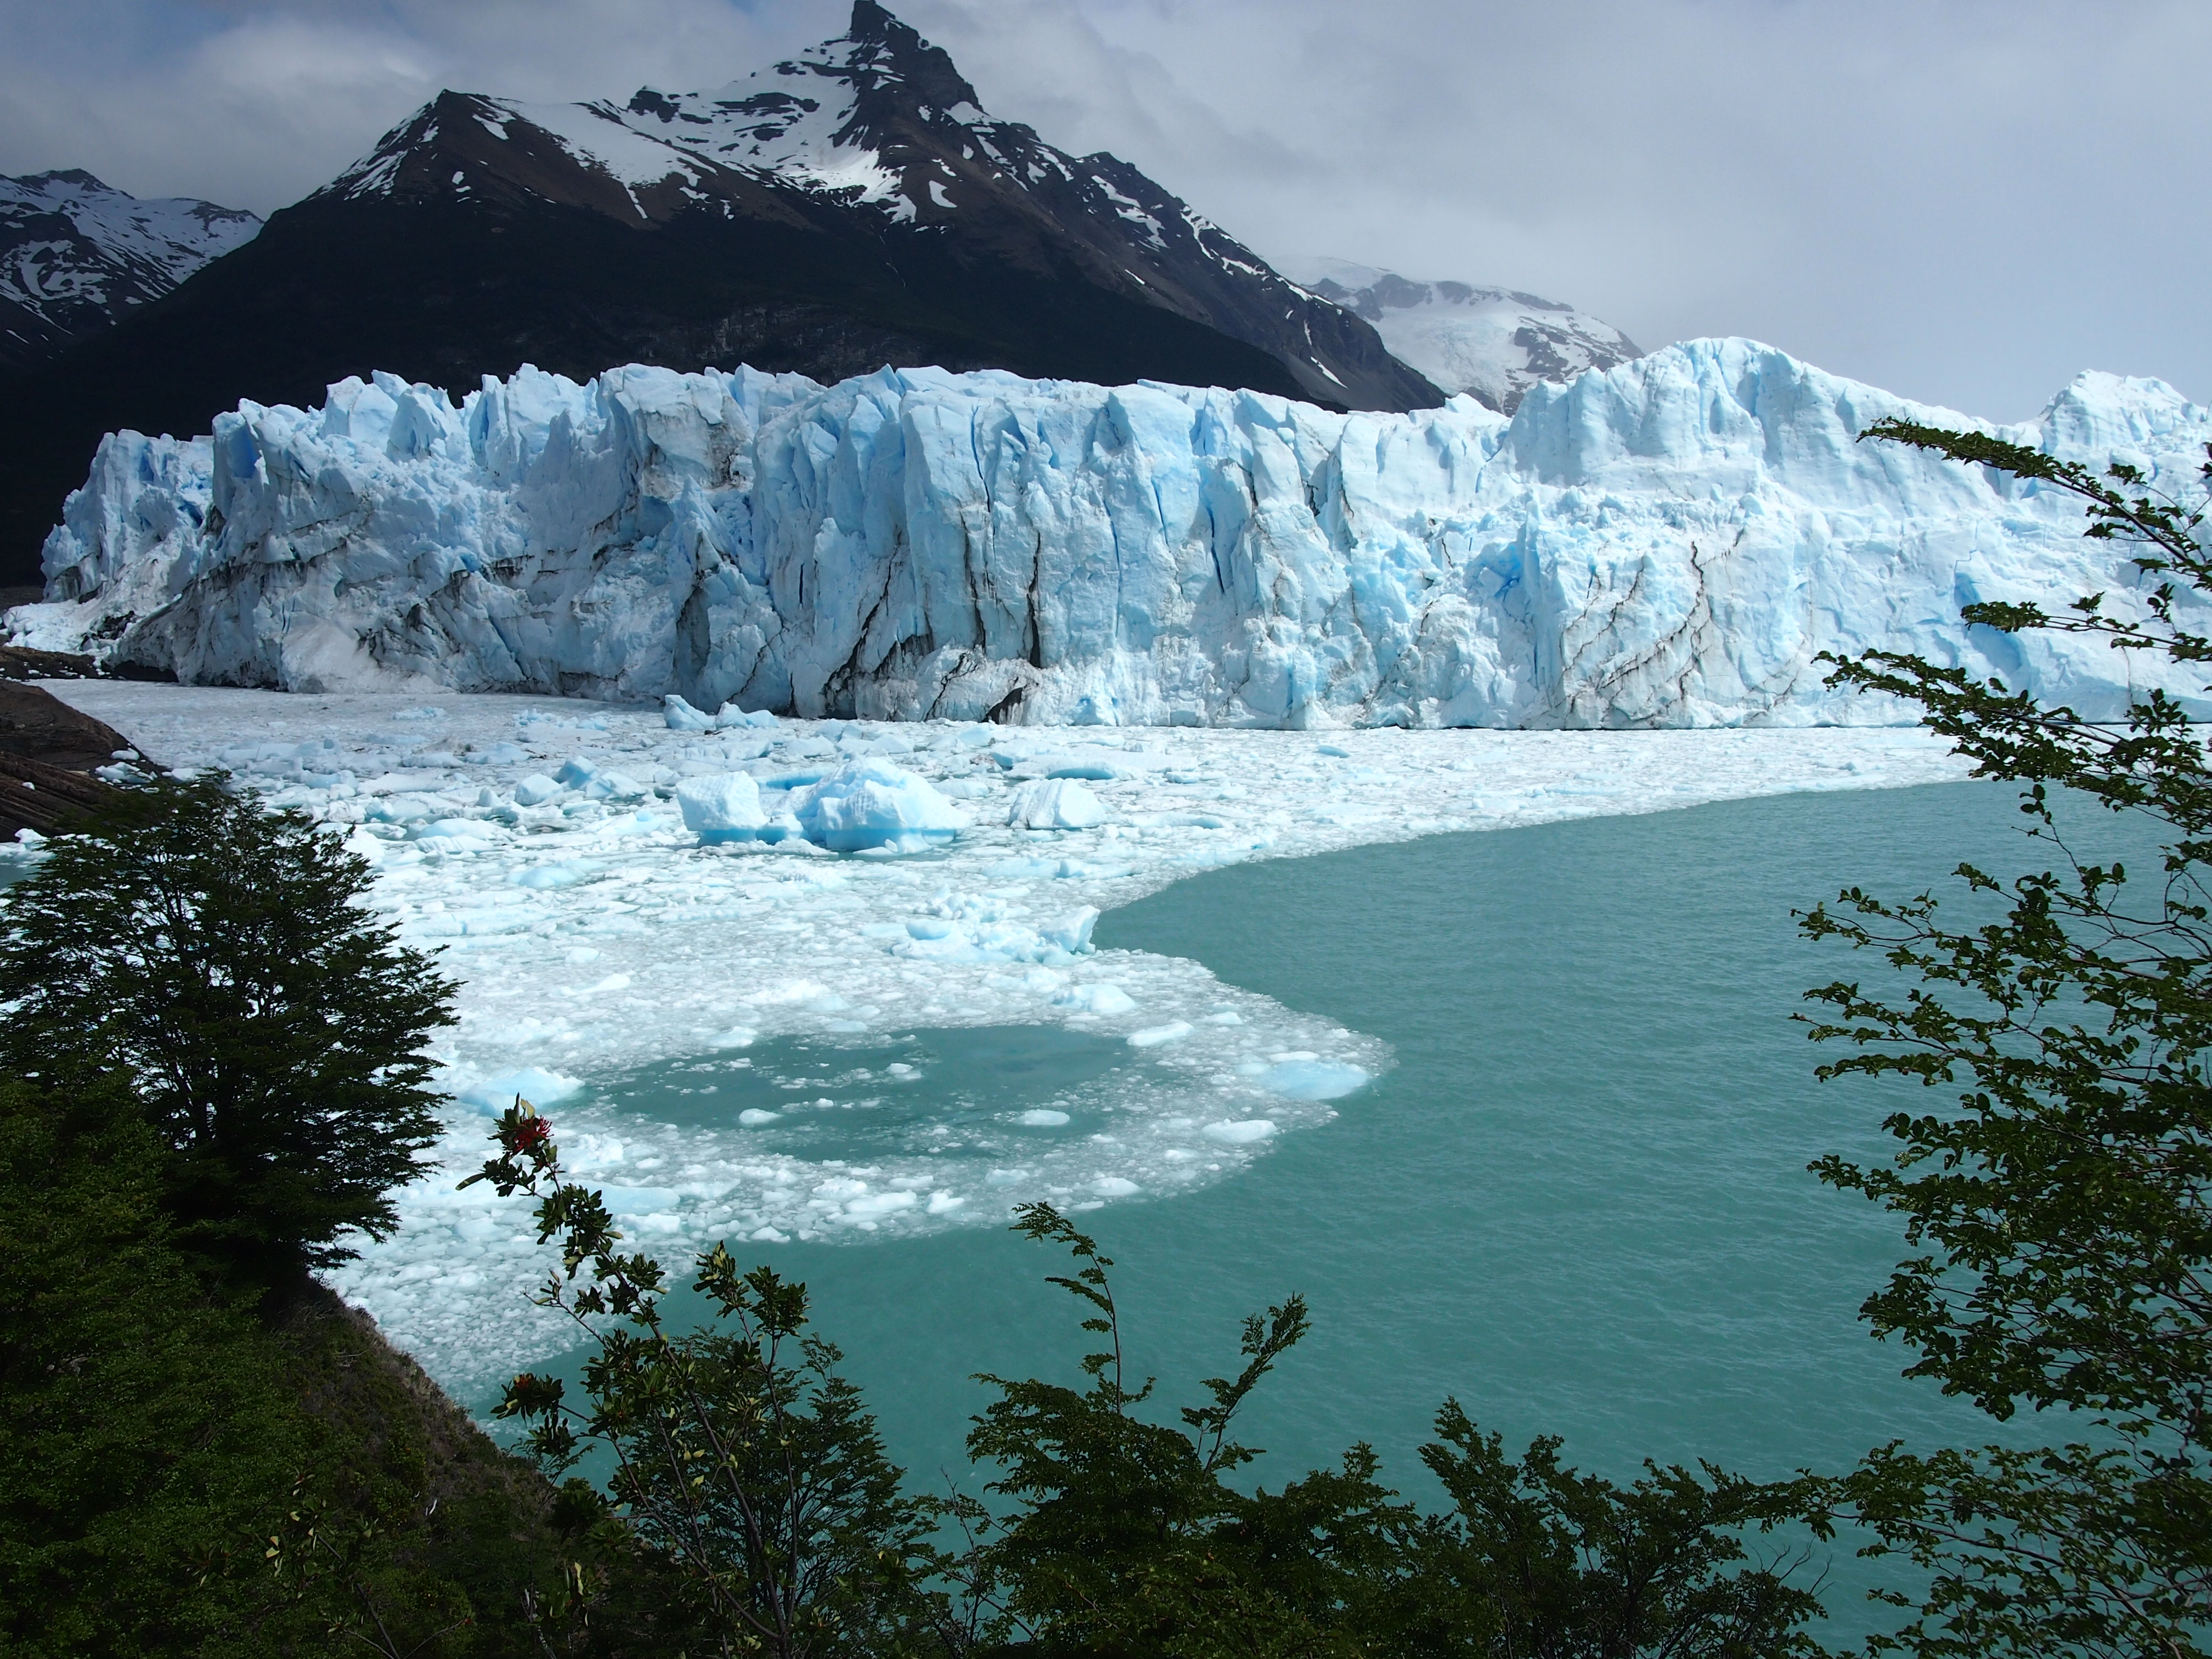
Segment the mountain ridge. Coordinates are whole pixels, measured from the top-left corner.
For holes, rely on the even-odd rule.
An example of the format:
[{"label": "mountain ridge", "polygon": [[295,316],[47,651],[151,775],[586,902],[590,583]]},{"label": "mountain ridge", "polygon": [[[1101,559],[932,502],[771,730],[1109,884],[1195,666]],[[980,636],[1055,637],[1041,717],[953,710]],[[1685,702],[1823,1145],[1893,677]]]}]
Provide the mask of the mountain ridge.
[{"label": "mountain ridge", "polygon": [[207,263],[250,239],[262,226],[258,215],[195,198],[136,198],[78,168],[0,178],[0,375],[21,371],[114,324],[131,310],[164,295]]},{"label": "mountain ridge", "polygon": [[1510,415],[1533,386],[1611,368],[1646,354],[1618,328],[1571,305],[1518,290],[1455,281],[1410,279],[1395,271],[1334,258],[1304,257],[1278,261],[1279,268],[1309,290],[1370,322],[1395,356],[1449,392],[1471,394],[1489,408]]},{"label": "mountain ridge", "polygon": [[477,94],[441,92],[325,188],[273,216],[259,235],[127,320],[18,380],[0,414],[0,580],[29,580],[40,544],[107,431],[192,432],[241,400],[307,404],[345,376],[386,368],[413,380],[464,386],[530,363],[580,380],[630,361],[687,370],[742,362],[831,381],[880,367],[1002,368],[1032,378],[1121,383],[1152,380],[1243,388],[1343,406],[1408,408],[1441,402],[1441,391],[1391,356],[1369,325],[1284,280],[1247,248],[1126,163],[1059,152],[1021,124],[991,121],[946,56],[871,0],[857,0],[849,33],[709,94],[637,93],[628,104],[526,105]]},{"label": "mountain ridge", "polygon": [[1442,391],[1389,356],[1370,331],[1293,282],[1133,166],[1103,151],[1078,158],[1048,143],[1028,125],[991,118],[951,58],[873,0],[856,0],[848,33],[714,90],[678,94],[644,87],[628,100],[547,105],[447,90],[307,201],[443,200],[459,193],[515,204],[523,193],[580,204],[644,228],[702,210],[800,223],[827,201],[893,228],[942,233],[1030,276],[1061,276],[1072,263],[1085,282],[1121,296],[1172,311],[1276,356],[1310,400],[1343,406],[1400,409],[1434,404]]}]

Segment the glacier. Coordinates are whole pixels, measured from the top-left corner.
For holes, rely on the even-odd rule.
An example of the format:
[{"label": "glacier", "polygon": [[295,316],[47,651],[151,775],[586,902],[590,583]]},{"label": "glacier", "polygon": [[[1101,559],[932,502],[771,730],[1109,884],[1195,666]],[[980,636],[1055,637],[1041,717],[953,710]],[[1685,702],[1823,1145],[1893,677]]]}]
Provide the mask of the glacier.
[{"label": "glacier", "polygon": [[528,368],[462,397],[382,374],[333,386],[319,410],[243,404],[198,439],[111,434],[44,548],[46,600],[9,613],[13,641],[198,683],[302,691],[508,691],[769,710],[809,718],[1159,726],[1592,728],[1900,722],[1911,711],[1827,689],[1819,653],[1906,648],[2106,718],[2151,683],[2212,714],[2198,684],[2092,640],[2007,636],[1960,623],[1961,604],[1999,597],[2059,605],[2091,591],[2139,605],[2143,580],[2062,493],[1856,436],[1884,416],[1972,428],[2095,465],[2125,459],[2171,494],[2196,486],[2212,415],[2161,381],[2082,374],[2033,422],[1997,428],[1830,374],[1755,341],[1692,341],[1528,394],[1510,420],[1464,397],[1411,415],[1340,414],[1260,393],[1150,384],[1109,387],[981,373],[889,369],[825,387],[799,376],[621,367],[582,385]]}]

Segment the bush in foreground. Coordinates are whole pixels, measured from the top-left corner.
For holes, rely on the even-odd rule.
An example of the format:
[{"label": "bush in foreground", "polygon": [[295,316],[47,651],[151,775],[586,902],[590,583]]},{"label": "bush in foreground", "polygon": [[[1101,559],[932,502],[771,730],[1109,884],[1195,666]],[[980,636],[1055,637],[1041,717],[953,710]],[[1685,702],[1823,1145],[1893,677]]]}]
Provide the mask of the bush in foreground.
[{"label": "bush in foreground", "polygon": [[158,1182],[176,1244],[198,1256],[213,1277],[244,1287],[295,1282],[305,1271],[345,1259],[348,1229],[380,1237],[397,1220],[388,1193],[416,1175],[416,1155],[438,1131],[425,1041],[452,1019],[449,985],[363,908],[369,868],[301,814],[266,812],[251,794],[232,794],[219,775],[117,791],[10,891],[0,918],[0,1004],[13,1004],[0,1033],[0,1062],[50,1090],[114,1088],[133,1098],[164,1146]]},{"label": "bush in foreground", "polygon": [[[1876,951],[1912,982],[1900,1001],[1844,980],[1808,994],[1826,1006],[1811,1035],[1857,1049],[1820,1073],[1895,1076],[1958,1091],[1952,1105],[1888,1118],[1898,1152],[1887,1168],[1824,1158],[1817,1174],[1899,1214],[1914,1251],[1862,1310],[1877,1335],[1901,1337],[1919,1356],[1910,1370],[2005,1421],[2022,1407],[2054,1413],[2064,1443],[1915,1451],[1893,1443],[1829,1490],[1835,1513],[1858,1520],[1926,1575],[1926,1591],[1888,1597],[1914,1616],[1874,1646],[1932,1656],[2196,1655],[2212,1621],[2212,773],[2202,731],[2179,703],[2153,689],[2109,725],[1909,654],[1876,652],[1837,665],[1832,681],[1905,697],[1986,776],[2022,782],[2025,823],[2053,865],[2006,882],[1966,864],[1956,872],[1969,897],[2002,909],[1982,926],[1951,926],[1932,893],[1896,902],[1852,888],[1803,918],[1806,933]],[[2201,543],[2205,514],[2160,495],[2130,465],[2090,470],[1989,436],[1887,421],[1864,435],[1926,449],[2082,499],[2092,538],[2130,545],[2146,586],[2139,616],[2114,615],[2104,594],[2082,597],[2063,617],[2011,602],[1970,605],[1965,620],[2006,634],[2052,631],[2098,637],[2152,664],[2212,663],[2212,640],[2183,624],[2191,603],[2212,597],[2212,561]],[[2152,825],[2161,847],[2150,872],[2082,858],[2068,843],[2054,801],[2062,796]]]},{"label": "bush in foreground", "polygon": [[[698,1256],[696,1283],[728,1329],[672,1335],[658,1311],[667,1274],[649,1255],[625,1254],[599,1196],[565,1179],[550,1124],[519,1100],[494,1130],[499,1153],[468,1180],[536,1194],[541,1242],[558,1242],[561,1263],[540,1299],[572,1315],[589,1344],[580,1406],[556,1380],[524,1374],[509,1383],[500,1413],[529,1422],[532,1449],[557,1474],[594,1443],[617,1462],[610,1488],[624,1524],[680,1577],[725,1650],[799,1659],[844,1655],[1228,1656],[1446,1655],[1735,1659],[1817,1653],[1802,1630],[1820,1604],[1788,1580],[1802,1559],[1753,1560],[1747,1539],[1803,1514],[1808,1487],[1653,1467],[1628,1489],[1559,1466],[1557,1441],[1538,1441],[1517,1467],[1450,1401],[1424,1455],[1455,1502],[1443,1515],[1424,1514],[1379,1482],[1377,1459],[1365,1445],[1273,1492],[1231,1480],[1261,1455],[1233,1437],[1238,1412],[1309,1328],[1296,1296],[1245,1322],[1238,1374],[1207,1382],[1207,1400],[1160,1422],[1148,1411],[1154,1387],[1127,1376],[1109,1257],[1048,1205],[1023,1206],[1015,1230],[1072,1252],[1077,1268],[1051,1279],[1077,1297],[1097,1347],[1081,1361],[1087,1387],[984,1376],[997,1393],[968,1440],[997,1503],[907,1497],[830,1346],[805,1336],[805,1291],[763,1267],[741,1275],[724,1245]],[[965,1534],[957,1553],[931,1540],[933,1525]]]}]

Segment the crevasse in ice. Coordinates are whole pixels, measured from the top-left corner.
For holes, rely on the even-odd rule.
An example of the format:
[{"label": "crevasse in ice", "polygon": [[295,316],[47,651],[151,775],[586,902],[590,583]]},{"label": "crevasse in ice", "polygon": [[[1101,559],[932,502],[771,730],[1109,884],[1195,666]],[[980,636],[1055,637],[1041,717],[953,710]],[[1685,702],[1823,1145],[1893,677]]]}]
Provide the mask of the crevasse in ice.
[{"label": "crevasse in ice", "polygon": [[1908,403],[1742,339],[1693,342],[1529,395],[1510,422],[1466,399],[1406,416],[1343,415],[1248,392],[1030,381],[1000,372],[884,371],[824,388],[798,376],[619,368],[584,386],[528,368],[463,398],[384,375],[337,384],[319,410],[243,404],[198,440],[111,435],[45,549],[49,602],[10,613],[17,641],[171,669],[188,682],[333,690],[536,690],[822,715],[1115,725],[1621,726],[1899,720],[1906,711],[1826,689],[1819,653],[1905,647],[2106,715],[2154,665],[2091,641],[2007,637],[1960,623],[1960,605],[1982,597],[2135,605],[2142,580],[2058,492],[1855,436],[1889,414],[1979,428],[2097,466],[2123,458],[2172,492],[2194,484],[2212,416],[2160,381],[2083,374],[2033,422],[2003,428]]}]

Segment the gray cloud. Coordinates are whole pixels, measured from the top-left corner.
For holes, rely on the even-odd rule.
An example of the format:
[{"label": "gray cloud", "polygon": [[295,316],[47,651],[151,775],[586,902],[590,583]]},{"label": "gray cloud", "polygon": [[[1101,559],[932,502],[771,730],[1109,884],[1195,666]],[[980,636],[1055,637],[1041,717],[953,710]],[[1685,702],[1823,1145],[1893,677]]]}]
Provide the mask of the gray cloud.
[{"label": "gray cloud", "polygon": [[[2212,397],[2212,331],[2201,295],[2207,236],[2196,195],[2212,141],[2212,113],[2192,80],[2212,41],[2212,13],[2192,0],[2123,0],[2095,8],[2028,1],[1558,0],[1541,7],[1455,0],[894,0],[895,9],[952,52],[989,106],[1074,149],[1109,149],[1139,165],[1266,253],[1331,252],[1425,276],[1501,283],[1574,301],[1644,343],[1740,332],[1895,391],[2001,418],[2025,416],[2081,367],[2159,375]],[[0,172],[82,165],[137,193],[190,193],[267,211],[313,189],[442,85],[539,99],[624,94],[637,85],[712,86],[842,26],[843,0],[406,0],[182,4],[173,0],[83,0],[68,9],[0,0]]]}]

